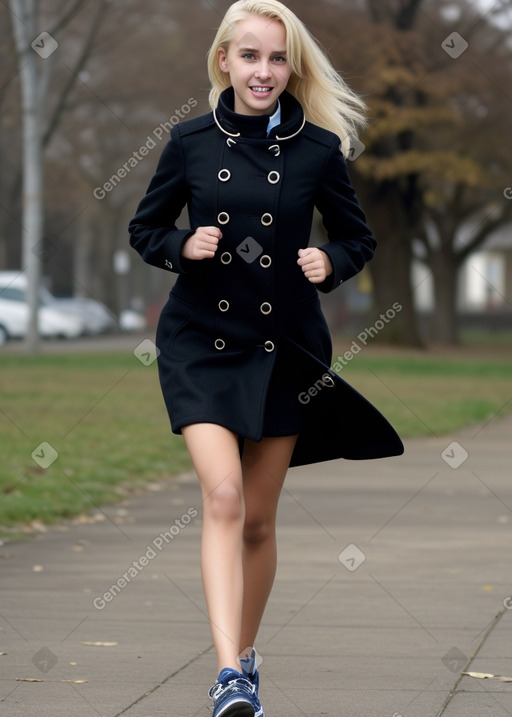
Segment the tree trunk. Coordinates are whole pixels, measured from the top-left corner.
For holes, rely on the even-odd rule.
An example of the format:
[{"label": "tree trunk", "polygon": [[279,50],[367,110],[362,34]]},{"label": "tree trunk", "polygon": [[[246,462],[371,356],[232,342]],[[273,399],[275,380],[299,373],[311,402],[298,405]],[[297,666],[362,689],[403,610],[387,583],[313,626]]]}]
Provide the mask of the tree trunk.
[{"label": "tree trunk", "polygon": [[43,164],[41,126],[41,105],[38,85],[37,56],[30,43],[35,39],[35,0],[11,0],[12,19],[20,69],[23,118],[23,186],[22,233],[22,265],[27,277],[27,290],[26,295],[29,312],[29,319],[25,343],[25,348],[29,354],[36,354],[39,344],[38,321],[39,296],[43,230]]},{"label": "tree trunk", "polygon": [[394,316],[376,338],[387,343],[404,346],[423,347],[423,343],[417,327],[417,318],[414,306],[410,275],[411,260],[410,251],[410,236],[400,236],[396,231],[394,235],[378,246],[374,259],[369,264],[374,289],[373,298],[375,319],[388,312],[394,312]]},{"label": "tree trunk", "polygon": [[412,245],[412,231],[409,218],[404,207],[397,187],[392,186],[384,193],[381,187],[372,195],[365,195],[364,200],[365,210],[377,240],[377,247],[374,258],[368,265],[372,278],[374,290],[373,298],[375,319],[388,312],[394,311],[395,315],[378,335],[377,340],[404,346],[423,347],[423,342],[419,332],[414,302],[414,296],[411,285]]},{"label": "tree trunk", "polygon": [[431,341],[445,345],[455,345],[459,343],[456,310],[458,266],[456,259],[445,251],[439,250],[432,253],[429,265],[432,270],[434,285],[435,308],[431,318],[429,334]]}]

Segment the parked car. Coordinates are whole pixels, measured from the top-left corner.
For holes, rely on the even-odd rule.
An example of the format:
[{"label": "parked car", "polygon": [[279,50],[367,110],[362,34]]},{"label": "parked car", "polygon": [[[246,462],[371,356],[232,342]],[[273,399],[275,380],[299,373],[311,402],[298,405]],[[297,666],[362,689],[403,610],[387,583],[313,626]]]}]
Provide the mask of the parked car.
[{"label": "parked car", "polygon": [[[29,321],[29,309],[26,299],[27,277],[21,272],[0,272],[0,345],[10,338],[22,338],[26,335]],[[40,335],[45,338],[76,338],[84,334],[86,330],[86,324],[82,317],[76,313],[64,312],[51,302],[47,303],[49,291],[42,289],[40,299],[40,305],[38,315],[38,326]]]},{"label": "parked car", "polygon": [[42,304],[45,306],[54,308],[68,315],[79,316],[83,320],[86,334],[91,335],[95,335],[112,331],[117,328],[117,323],[114,317],[109,311],[105,305],[95,300],[87,298],[59,298],[52,295],[46,288],[42,288],[41,293]]}]

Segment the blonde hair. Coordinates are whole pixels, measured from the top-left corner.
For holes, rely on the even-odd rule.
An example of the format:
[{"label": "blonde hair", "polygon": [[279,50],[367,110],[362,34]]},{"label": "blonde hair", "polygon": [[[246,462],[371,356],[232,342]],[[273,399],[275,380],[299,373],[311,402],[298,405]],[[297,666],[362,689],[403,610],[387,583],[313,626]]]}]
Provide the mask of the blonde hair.
[{"label": "blonde hair", "polygon": [[346,83],[337,72],[324,52],[305,26],[290,9],[277,0],[238,0],[229,7],[219,28],[208,54],[208,72],[211,84],[209,99],[212,110],[217,107],[219,96],[223,90],[230,86],[230,75],[221,71],[217,57],[218,49],[222,47],[227,54],[230,44],[234,39],[237,23],[246,19],[251,15],[258,15],[279,21],[284,25],[286,33],[287,56],[292,70],[287,89],[301,104],[307,120],[338,135],[342,144],[343,151],[347,154],[350,148],[350,139],[357,137],[358,129],[366,126],[366,119],[364,115],[366,104]]}]

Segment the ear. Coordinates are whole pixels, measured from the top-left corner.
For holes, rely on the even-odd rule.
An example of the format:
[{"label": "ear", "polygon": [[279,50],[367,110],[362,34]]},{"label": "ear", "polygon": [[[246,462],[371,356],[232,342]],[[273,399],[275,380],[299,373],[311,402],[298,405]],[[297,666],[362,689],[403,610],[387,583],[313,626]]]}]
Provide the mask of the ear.
[{"label": "ear", "polygon": [[225,73],[229,73],[229,67],[226,50],[222,47],[219,47],[217,51],[217,57],[219,65],[221,71]]}]

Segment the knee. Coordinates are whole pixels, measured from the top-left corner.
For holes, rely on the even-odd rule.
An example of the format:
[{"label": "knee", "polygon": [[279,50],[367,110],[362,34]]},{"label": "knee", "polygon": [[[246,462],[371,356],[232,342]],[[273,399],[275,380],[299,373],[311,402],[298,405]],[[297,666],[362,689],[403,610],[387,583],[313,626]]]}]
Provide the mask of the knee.
[{"label": "knee", "polygon": [[205,498],[204,507],[211,519],[222,522],[230,522],[242,520],[244,515],[244,505],[242,492],[238,487],[227,483],[223,483],[212,491],[210,495]]},{"label": "knee", "polygon": [[274,521],[271,521],[260,518],[253,518],[247,517],[244,524],[243,537],[245,544],[259,544],[275,538],[275,526]]}]

